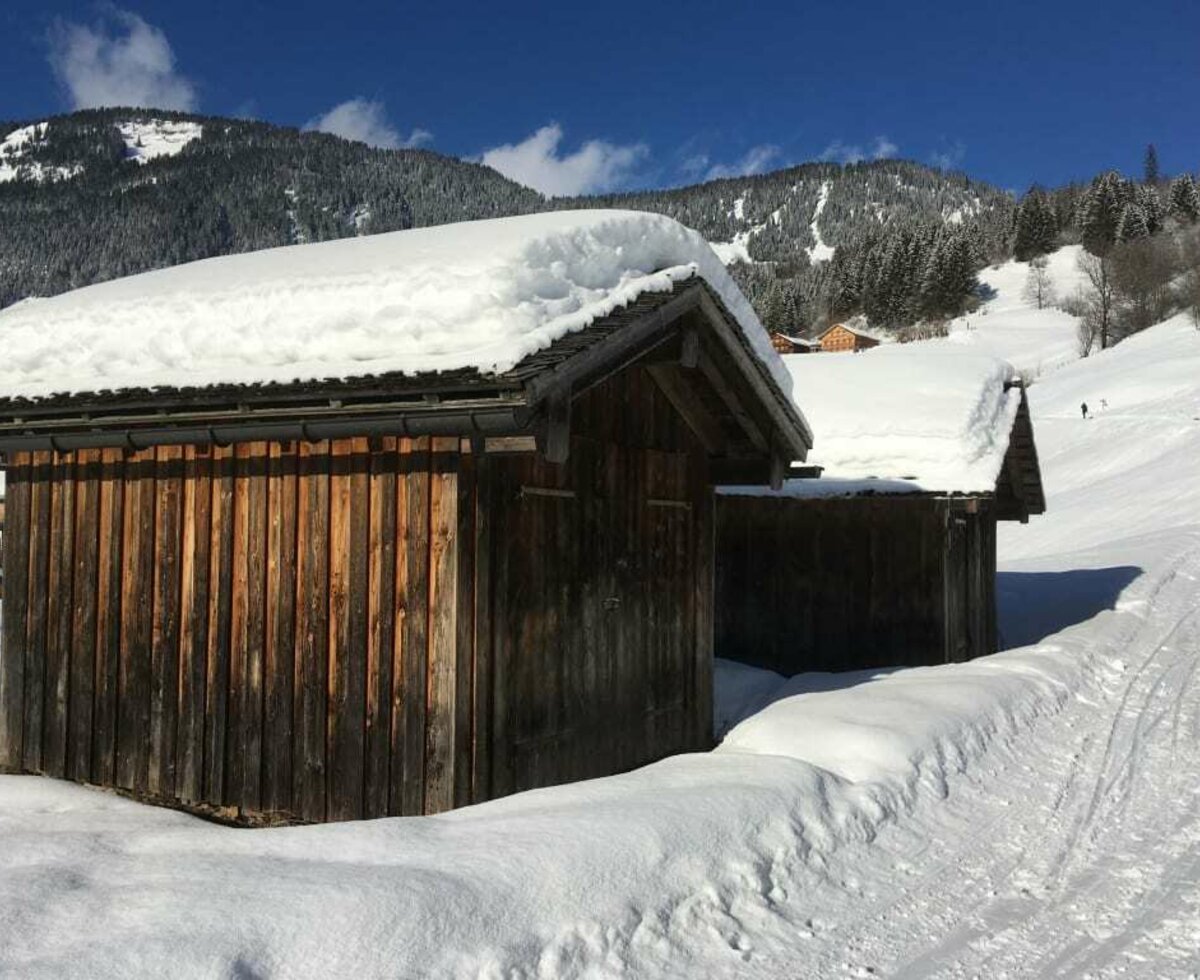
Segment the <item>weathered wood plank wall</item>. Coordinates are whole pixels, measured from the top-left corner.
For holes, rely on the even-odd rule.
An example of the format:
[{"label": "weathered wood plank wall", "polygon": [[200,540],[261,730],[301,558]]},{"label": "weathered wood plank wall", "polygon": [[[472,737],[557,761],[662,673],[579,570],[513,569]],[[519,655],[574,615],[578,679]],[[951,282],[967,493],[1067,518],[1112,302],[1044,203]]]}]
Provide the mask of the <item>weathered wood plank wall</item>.
[{"label": "weathered wood plank wall", "polygon": [[[475,549],[491,561],[491,658],[475,675],[493,690],[495,728],[490,732],[491,795],[626,770],[675,752],[707,748],[711,741],[711,645],[713,501],[704,451],[646,371],[630,370],[608,380],[573,403],[570,459],[560,467],[533,455],[488,459],[491,524],[475,530],[490,538],[492,546]],[[477,655],[488,659],[481,643]]]},{"label": "weathered wood plank wall", "polygon": [[708,747],[711,738],[714,511],[706,453],[646,369],[625,370],[575,398],[569,460],[556,465],[527,450],[487,454],[461,439],[360,438],[308,444],[249,442],[230,448],[161,447],[156,450],[18,454],[8,461],[9,512],[4,554],[9,587],[0,660],[0,766],[113,786],[153,800],[287,820],[317,821],[434,812],[522,789],[628,769],[674,752]]},{"label": "weathered wood plank wall", "polygon": [[970,658],[995,650],[995,511],[988,498],[935,498],[915,495],[816,499],[722,496],[717,501],[716,655],[785,673],[850,670],[892,665],[914,666]]},{"label": "weathered wood plank wall", "polygon": [[473,472],[457,441],[392,439],[302,445],[249,443],[225,450],[169,447],[133,453],[112,450],[16,456],[7,462],[8,518],[4,557],[9,586],[0,661],[0,766],[124,788],[143,797],[310,821],[437,811],[469,800],[475,715],[470,709],[473,625],[458,622],[454,594],[461,574],[472,597],[472,563],[461,560],[455,542],[459,508],[475,513]]}]

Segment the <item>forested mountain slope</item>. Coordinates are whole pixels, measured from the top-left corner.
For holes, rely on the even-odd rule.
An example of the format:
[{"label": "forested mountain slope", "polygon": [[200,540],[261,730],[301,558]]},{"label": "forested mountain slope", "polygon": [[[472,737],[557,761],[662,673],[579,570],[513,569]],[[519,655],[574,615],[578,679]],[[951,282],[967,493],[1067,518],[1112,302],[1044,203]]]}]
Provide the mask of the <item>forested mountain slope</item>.
[{"label": "forested mountain slope", "polygon": [[[854,164],[812,163],[764,175],[719,180],[672,190],[550,200],[484,166],[421,150],[380,150],[332,136],[249,121],[133,109],[88,110],[46,120],[0,122],[0,305],[184,261],[293,243],[558,208],[622,207],[664,212],[705,235],[725,257],[769,325],[798,330],[863,306],[863,263],[887,267],[893,277],[923,275],[938,251],[957,252],[960,269],[947,271],[950,299],[922,299],[922,312],[954,312],[963,284],[984,261],[1004,253],[1012,225],[1013,202],[1007,194],[960,175],[893,160]],[[875,289],[874,320],[898,319],[913,306]]]}]

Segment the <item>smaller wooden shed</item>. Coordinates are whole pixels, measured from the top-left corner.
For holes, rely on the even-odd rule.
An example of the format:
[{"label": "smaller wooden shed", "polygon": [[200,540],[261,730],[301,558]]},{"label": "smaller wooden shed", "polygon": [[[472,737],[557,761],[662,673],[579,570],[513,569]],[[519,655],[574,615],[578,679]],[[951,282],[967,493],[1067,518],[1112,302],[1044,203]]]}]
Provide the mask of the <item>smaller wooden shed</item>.
[{"label": "smaller wooden shed", "polygon": [[782,355],[814,353],[821,349],[818,341],[791,335],[779,331],[775,331],[770,334],[772,345],[776,352]]},{"label": "smaller wooden shed", "polygon": [[856,352],[876,347],[880,344],[879,339],[861,330],[851,328],[844,324],[840,323],[833,325],[823,332],[817,339],[821,352]]},{"label": "smaller wooden shed", "polygon": [[717,509],[716,655],[791,675],[806,671],[838,671],[895,665],[914,666],[969,659],[996,651],[996,521],[1024,521],[1046,509],[1025,390],[1006,366],[989,359],[914,346],[884,348],[853,359],[787,358],[797,393],[811,408],[816,444],[812,461],[825,467],[820,477],[789,480],[780,492],[745,488],[721,488]]},{"label": "smaller wooden shed", "polygon": [[712,743],[713,483],[776,481],[812,441],[765,333],[703,239],[664,217],[621,212],[562,212],[225,257],[115,281],[0,315],[0,329],[24,344],[26,370],[0,367],[0,448],[7,471],[6,595],[0,656],[0,768],[98,783],[151,800],[249,819],[316,821],[435,812],[529,788],[611,773]]}]

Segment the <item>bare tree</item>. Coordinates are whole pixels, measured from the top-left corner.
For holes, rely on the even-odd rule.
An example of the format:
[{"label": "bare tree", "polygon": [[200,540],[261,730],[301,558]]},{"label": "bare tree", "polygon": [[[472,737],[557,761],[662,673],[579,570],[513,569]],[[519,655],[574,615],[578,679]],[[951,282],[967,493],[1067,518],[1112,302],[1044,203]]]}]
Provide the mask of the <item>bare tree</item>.
[{"label": "bare tree", "polygon": [[1096,335],[1095,324],[1089,317],[1083,316],[1079,321],[1077,328],[1077,350],[1081,358],[1085,358],[1089,356],[1095,345]]},{"label": "bare tree", "polygon": [[1079,255],[1078,268],[1084,273],[1089,285],[1083,292],[1081,317],[1092,324],[1101,349],[1108,348],[1116,301],[1116,293],[1109,259],[1084,251]]},{"label": "bare tree", "polygon": [[1171,281],[1181,270],[1178,248],[1169,236],[1156,236],[1117,245],[1109,255],[1111,278],[1118,302],[1116,320],[1121,336],[1143,330],[1165,318],[1172,308]]},{"label": "bare tree", "polygon": [[1023,295],[1026,300],[1035,304],[1039,310],[1053,303],[1055,298],[1055,292],[1053,282],[1048,270],[1048,258],[1043,255],[1031,259],[1023,291]]}]

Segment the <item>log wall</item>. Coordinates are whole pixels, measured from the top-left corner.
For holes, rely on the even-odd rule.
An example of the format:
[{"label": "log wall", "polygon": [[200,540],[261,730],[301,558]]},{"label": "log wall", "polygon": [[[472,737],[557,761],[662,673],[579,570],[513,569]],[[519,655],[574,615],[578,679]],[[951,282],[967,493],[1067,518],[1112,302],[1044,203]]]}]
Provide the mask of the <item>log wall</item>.
[{"label": "log wall", "polygon": [[716,655],[791,675],[805,671],[841,671],[887,666],[917,666],[972,658],[995,650],[995,516],[992,501],[985,498],[938,498],[915,495],[801,499],[723,496],[717,499]]}]

